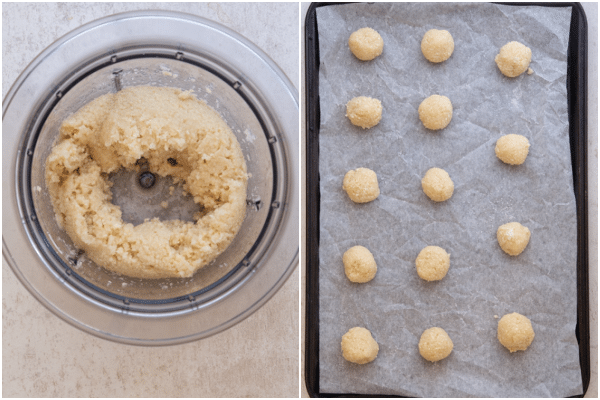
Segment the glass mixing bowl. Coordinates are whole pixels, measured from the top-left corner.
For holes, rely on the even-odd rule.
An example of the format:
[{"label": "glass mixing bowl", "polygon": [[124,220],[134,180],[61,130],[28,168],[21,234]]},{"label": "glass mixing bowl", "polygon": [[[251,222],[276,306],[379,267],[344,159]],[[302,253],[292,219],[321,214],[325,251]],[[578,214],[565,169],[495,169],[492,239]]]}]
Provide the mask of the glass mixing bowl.
[{"label": "glass mixing bowl", "polygon": [[[90,333],[124,343],[152,345],[174,344],[209,336],[239,322],[261,306],[281,287],[298,264],[298,156],[299,144],[297,92],[277,66],[260,50],[246,39],[219,24],[194,16],[172,12],[149,11],[118,14],[88,24],[58,40],[35,59],[20,76],[7,95],[3,104],[3,256],[19,279],[34,296],[53,312],[68,322]],[[62,121],[90,101],[104,94],[139,85],[166,86],[192,91],[219,113],[231,128],[241,145],[249,173],[246,218],[234,241],[217,259],[190,278],[149,280],[122,276],[106,270],[86,257],[57,224],[45,181],[45,161],[55,141]],[[171,179],[158,177],[151,190],[141,188],[136,174],[124,172],[110,177],[113,182],[113,202],[121,207],[124,220],[135,224],[156,216],[162,219],[189,219],[195,210],[193,202],[169,191]],[[167,210],[160,206],[164,200],[172,204]]]}]

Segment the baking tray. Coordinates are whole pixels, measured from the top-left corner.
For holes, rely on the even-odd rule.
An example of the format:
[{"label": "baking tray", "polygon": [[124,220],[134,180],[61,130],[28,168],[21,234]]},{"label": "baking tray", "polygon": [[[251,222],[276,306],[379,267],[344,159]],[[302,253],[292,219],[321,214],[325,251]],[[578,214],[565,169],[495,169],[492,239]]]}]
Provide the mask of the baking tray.
[{"label": "baking tray", "polygon": [[[590,379],[590,354],[588,257],[587,140],[587,20],[582,6],[578,3],[498,3],[513,6],[524,6],[531,5],[551,7],[572,7],[572,11],[567,54],[567,85],[570,145],[577,218],[577,312],[576,337],[579,345],[579,356],[582,378],[583,393],[574,397],[583,397],[588,388]],[[306,244],[305,353],[305,383],[310,397],[402,397],[385,395],[366,395],[347,393],[321,393],[319,386],[319,250],[320,236],[319,222],[320,214],[319,138],[320,118],[319,87],[319,57],[318,24],[316,18],[316,8],[321,7],[333,6],[345,3],[312,3],[308,9],[305,21],[305,46],[306,174]]]}]

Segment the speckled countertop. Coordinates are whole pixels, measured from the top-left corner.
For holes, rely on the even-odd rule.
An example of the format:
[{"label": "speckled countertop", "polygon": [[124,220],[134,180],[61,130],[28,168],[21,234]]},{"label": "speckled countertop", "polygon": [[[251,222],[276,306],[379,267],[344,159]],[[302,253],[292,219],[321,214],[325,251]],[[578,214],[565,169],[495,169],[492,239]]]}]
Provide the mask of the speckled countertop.
[{"label": "speckled countertop", "polygon": [[[591,374],[590,385],[584,397],[598,398],[598,61],[598,2],[592,3],[582,3],[588,21],[588,197],[589,263],[590,311],[590,334]],[[302,234],[301,239],[302,293],[303,295],[301,309],[304,316],[305,270],[304,258],[305,242],[305,220],[304,209],[302,209],[301,230]],[[310,3],[301,3],[302,33],[301,56],[304,61],[304,22]],[[302,184],[304,188],[306,167],[304,156],[301,160]],[[301,67],[302,71],[301,94],[304,99],[305,81],[304,62]],[[309,397],[302,378],[302,397]],[[301,131],[305,132],[304,124],[305,120],[304,109],[302,109],[301,121],[303,125]],[[305,190],[301,191],[303,198],[300,205],[305,205]],[[301,149],[305,148],[305,135],[302,135]],[[301,331],[304,335],[304,318]],[[301,370],[304,375],[304,362]],[[304,353],[301,360],[304,361]],[[304,343],[304,336],[301,342]]]},{"label": "speckled countertop", "polygon": [[[3,259],[2,287],[3,327],[2,356],[2,397],[299,397],[298,312],[299,270],[295,272],[281,289],[267,304],[241,323],[215,336],[183,345],[154,348],[123,345],[94,337],[71,326],[44,308],[19,282]],[[299,7],[296,3],[2,3],[2,53],[3,61],[2,94],[3,98],[24,68],[45,48],[63,35],[87,22],[118,12],[146,9],[163,9],[194,14],[219,22],[243,35],[268,54],[282,69],[296,86],[299,79],[298,27]]]}]

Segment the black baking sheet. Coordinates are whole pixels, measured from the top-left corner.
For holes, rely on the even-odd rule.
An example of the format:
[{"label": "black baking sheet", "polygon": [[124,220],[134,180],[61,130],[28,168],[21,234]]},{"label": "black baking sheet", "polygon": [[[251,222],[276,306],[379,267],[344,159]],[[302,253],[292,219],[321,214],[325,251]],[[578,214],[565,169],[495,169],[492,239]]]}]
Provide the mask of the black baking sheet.
[{"label": "black baking sheet", "polygon": [[[580,364],[582,375],[583,393],[577,397],[582,397],[587,390],[590,378],[588,259],[587,220],[587,24],[585,14],[579,3],[519,3],[514,6],[535,5],[542,5],[550,7],[572,7],[568,52],[567,85],[571,154],[577,217],[577,318],[576,335],[579,345]],[[313,3],[308,10],[305,23],[306,123],[306,228],[306,301],[305,342],[305,378],[307,389],[311,397],[391,397],[375,395],[360,395],[345,393],[320,393],[319,386],[319,217],[320,202],[319,167],[319,138],[320,116],[319,93],[319,62],[318,23],[316,19],[316,11],[317,7],[334,6],[341,3]]]}]

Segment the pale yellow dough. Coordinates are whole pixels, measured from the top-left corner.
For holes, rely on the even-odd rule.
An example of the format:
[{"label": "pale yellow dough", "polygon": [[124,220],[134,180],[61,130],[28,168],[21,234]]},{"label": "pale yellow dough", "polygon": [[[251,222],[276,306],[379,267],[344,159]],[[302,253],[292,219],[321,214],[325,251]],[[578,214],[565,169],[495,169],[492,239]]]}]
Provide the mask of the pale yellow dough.
[{"label": "pale yellow dough", "polygon": [[498,67],[503,74],[508,77],[516,77],[528,70],[531,60],[532,53],[531,49],[520,43],[512,40],[501,48],[499,54],[495,57],[495,61]]},{"label": "pale yellow dough", "polygon": [[421,102],[418,109],[419,117],[424,126],[428,129],[433,130],[439,130],[448,126],[452,118],[453,112],[453,108],[450,100],[448,97],[440,95],[432,95]]},{"label": "pale yellow dough", "polygon": [[352,124],[363,128],[364,129],[371,128],[377,125],[380,121],[382,117],[382,105],[379,99],[361,96],[351,99],[346,106],[346,116],[348,117]]},{"label": "pale yellow dough", "polygon": [[439,361],[449,356],[453,349],[453,343],[452,341],[444,329],[437,327],[433,327],[424,331],[422,334],[418,345],[421,356],[427,360],[433,362]]},{"label": "pale yellow dough", "polygon": [[516,256],[522,253],[528,244],[531,234],[529,229],[517,222],[512,222],[500,226],[497,231],[497,239],[499,244],[503,251],[512,256]]},{"label": "pale yellow dough", "polygon": [[366,248],[362,246],[354,246],[347,250],[343,255],[343,262],[347,278],[351,281],[357,283],[365,283],[370,281],[375,277],[377,270],[377,266],[372,253]]},{"label": "pale yellow dough", "polygon": [[383,40],[379,33],[372,28],[366,27],[353,32],[350,36],[348,42],[351,52],[359,59],[363,61],[369,61],[377,57],[382,53],[384,44]]},{"label": "pale yellow dough", "polygon": [[521,135],[509,134],[498,139],[495,149],[496,156],[502,161],[507,164],[516,165],[520,165],[524,163],[529,151],[530,144],[527,138]]},{"label": "pale yellow dough", "polygon": [[361,327],[353,327],[342,337],[341,346],[343,357],[348,361],[359,364],[365,364],[374,360],[378,356],[379,347],[368,329]]},{"label": "pale yellow dough", "polygon": [[505,315],[499,320],[497,334],[498,339],[503,346],[507,348],[510,352],[523,351],[527,349],[534,339],[535,335],[531,322],[527,317],[515,312],[510,314]]},{"label": "pale yellow dough", "polygon": [[443,279],[446,275],[450,266],[450,256],[443,248],[436,246],[427,246],[420,252],[416,259],[416,267],[419,277],[427,281],[437,281]]},{"label": "pale yellow dough", "polygon": [[438,168],[430,168],[422,179],[422,187],[425,194],[432,200],[438,202],[446,201],[452,196],[454,189],[454,185],[449,175],[445,170]]},{"label": "pale yellow dough", "polygon": [[431,29],[425,33],[422,39],[421,46],[422,53],[429,62],[439,63],[445,61],[452,55],[454,48],[454,43],[452,35],[448,31],[444,30]]},{"label": "pale yellow dough", "polygon": [[343,182],[343,190],[345,190],[352,201],[356,203],[366,203],[374,200],[379,196],[380,192],[376,173],[368,168],[358,168],[355,170],[351,170],[346,173]]},{"label": "pale yellow dough", "polygon": [[[246,164],[238,141],[223,119],[204,102],[187,92],[172,88],[144,87],[132,87],[96,98],[62,123],[57,141],[46,161],[46,182],[52,201],[58,224],[65,230],[76,246],[98,265],[124,275],[145,278],[189,277],[218,256],[231,242],[238,231],[244,218],[247,181]],[[199,208],[197,223],[176,220],[164,221],[154,218],[136,226],[122,221],[120,208],[111,203],[111,185],[107,175],[122,169],[137,170],[136,162],[142,158],[148,161],[148,170],[160,176],[171,176],[177,181],[184,182],[183,190],[192,195]],[[178,164],[170,165],[168,158],[174,158]]]}]

